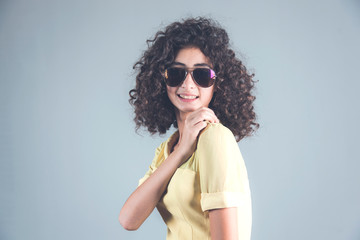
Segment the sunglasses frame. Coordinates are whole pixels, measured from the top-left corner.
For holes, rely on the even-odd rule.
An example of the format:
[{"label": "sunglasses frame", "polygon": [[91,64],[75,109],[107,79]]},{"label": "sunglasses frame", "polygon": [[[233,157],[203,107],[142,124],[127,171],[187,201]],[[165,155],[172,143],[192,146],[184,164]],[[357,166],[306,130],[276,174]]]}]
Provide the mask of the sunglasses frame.
[{"label": "sunglasses frame", "polygon": [[[167,85],[171,87],[177,87],[181,85],[184,82],[190,72],[190,74],[193,80],[196,85],[203,88],[207,88],[213,86],[215,82],[216,77],[217,77],[215,72],[213,69],[209,68],[202,67],[192,68],[176,67],[172,66],[165,69],[163,76],[164,76],[164,80]],[[213,74],[213,77],[210,79],[213,79],[213,83],[210,85],[205,87],[200,85],[197,81],[193,74],[194,71],[198,69],[206,69],[212,71],[209,73]],[[168,78],[167,74],[168,69],[181,69],[185,71],[184,77],[183,78],[178,85],[174,86],[171,86],[168,84],[166,79]]]}]

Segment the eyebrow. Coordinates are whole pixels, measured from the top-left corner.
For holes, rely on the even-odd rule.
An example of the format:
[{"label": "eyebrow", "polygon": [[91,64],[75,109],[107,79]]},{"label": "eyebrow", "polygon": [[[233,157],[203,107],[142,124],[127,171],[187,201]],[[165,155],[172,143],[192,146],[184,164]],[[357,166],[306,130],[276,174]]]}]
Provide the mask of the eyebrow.
[{"label": "eyebrow", "polygon": [[[198,63],[193,65],[195,66],[193,67],[198,67],[205,66],[211,68],[211,66],[209,64],[205,63]],[[173,62],[172,65],[180,65],[185,67],[187,66],[183,63],[179,62]]]}]

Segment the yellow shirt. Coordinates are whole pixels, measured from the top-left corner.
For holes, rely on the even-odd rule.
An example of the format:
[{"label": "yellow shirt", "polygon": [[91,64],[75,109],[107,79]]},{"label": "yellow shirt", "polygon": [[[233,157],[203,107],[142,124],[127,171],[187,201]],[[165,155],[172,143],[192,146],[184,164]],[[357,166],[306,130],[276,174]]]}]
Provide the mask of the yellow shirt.
[{"label": "yellow shirt", "polygon": [[[202,240],[211,239],[210,232],[208,210],[221,208],[236,207],[238,214],[238,224],[239,240],[250,240],[252,219],[251,206],[251,197],[246,168],[237,143],[231,131],[223,125],[210,123],[200,135],[198,141],[196,150],[188,160],[176,170],[169,183],[167,189],[157,205],[157,208],[166,224],[168,228],[167,235],[167,240]],[[156,149],[155,156],[151,165],[145,176],[139,181],[139,185],[145,181],[169,155],[172,148],[178,138],[178,132],[175,132],[171,137],[164,142]]]}]

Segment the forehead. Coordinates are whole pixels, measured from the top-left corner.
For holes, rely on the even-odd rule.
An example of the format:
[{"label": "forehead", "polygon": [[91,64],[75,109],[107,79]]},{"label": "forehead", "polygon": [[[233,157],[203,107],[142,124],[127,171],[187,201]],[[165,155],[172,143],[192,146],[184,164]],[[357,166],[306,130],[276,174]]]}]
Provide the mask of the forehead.
[{"label": "forehead", "polygon": [[201,64],[205,64],[210,65],[210,62],[208,58],[203,54],[199,48],[194,47],[190,47],[188,48],[184,48],[180,50],[179,51],[177,54],[175,58],[175,62],[181,63],[188,67],[193,67],[193,66]]}]

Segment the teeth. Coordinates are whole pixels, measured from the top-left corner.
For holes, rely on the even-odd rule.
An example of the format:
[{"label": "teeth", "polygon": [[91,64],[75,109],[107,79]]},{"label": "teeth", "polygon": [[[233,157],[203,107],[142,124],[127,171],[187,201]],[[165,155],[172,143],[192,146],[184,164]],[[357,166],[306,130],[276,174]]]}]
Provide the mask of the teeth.
[{"label": "teeth", "polygon": [[182,98],[187,99],[193,99],[197,98],[197,96],[193,96],[181,95],[182,94],[178,95]]}]

